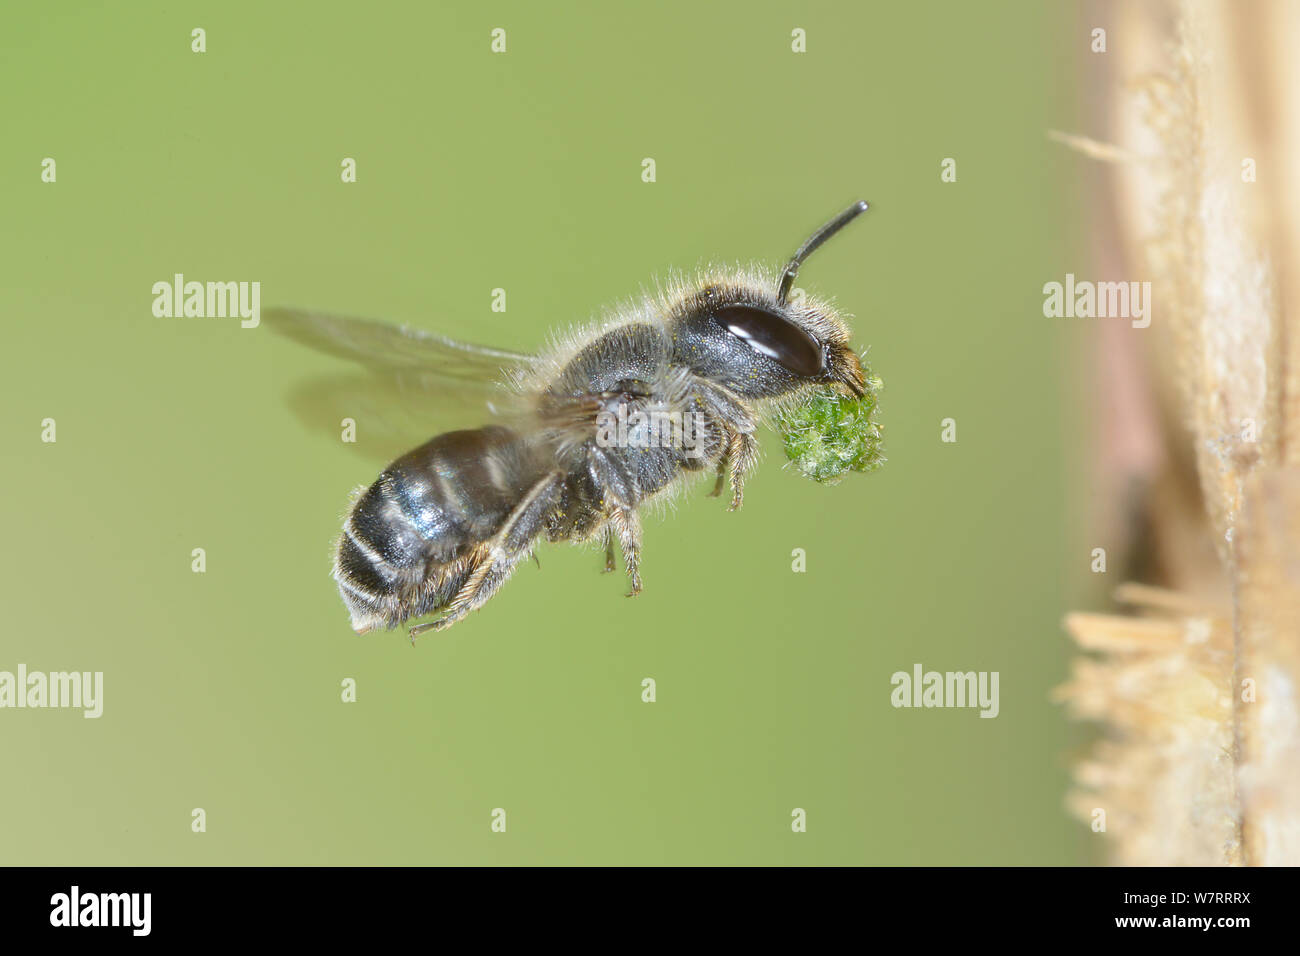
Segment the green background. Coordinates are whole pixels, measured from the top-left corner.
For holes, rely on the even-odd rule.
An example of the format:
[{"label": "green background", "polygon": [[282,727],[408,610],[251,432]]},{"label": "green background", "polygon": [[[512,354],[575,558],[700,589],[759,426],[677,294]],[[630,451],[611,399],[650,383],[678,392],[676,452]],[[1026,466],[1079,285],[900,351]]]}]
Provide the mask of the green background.
[{"label": "green background", "polygon": [[[1041,315],[1041,285],[1073,266],[1063,224],[1076,163],[1044,136],[1069,124],[1073,102],[1061,76],[1087,37],[1047,4],[703,4],[290,5],[227,3],[8,6],[3,16],[3,312],[4,598],[0,669],[104,671],[105,715],[88,721],[77,711],[0,710],[0,862],[53,864],[444,863],[1022,864],[1087,861],[1089,834],[1062,809],[1072,731],[1047,694],[1064,677],[1067,648],[1058,623],[1087,565],[1071,556],[1068,330]],[[471,339],[528,349],[667,272],[712,260],[780,260],[820,222],[861,196],[873,209],[810,261],[799,284],[837,298],[883,379],[888,465],[826,489],[785,470],[773,436],[737,515],[695,485],[671,515],[647,520],[643,596],[628,602],[622,575],[601,577],[597,551],[551,545],[469,621],[411,647],[403,631],[354,636],[327,570],[347,493],[382,465],[299,423],[286,401],[295,384],[347,366],[232,319],[155,319],[150,286],[171,278],[261,281],[263,301],[399,320]],[[890,675],[920,662],[928,669],[1000,671],[1002,714],[891,708]],[[508,54],[489,53],[489,31],[508,30]],[[342,157],[357,158],[359,183],[340,183]],[[958,420],[958,443],[939,442],[944,417]],[[489,311],[492,288],[507,288],[508,312]],[[57,159],[57,184],[39,181],[43,157]],[[791,53],[791,28],[807,30],[808,53]],[[508,810],[508,832],[490,832],[492,808]],[[958,182],[940,182],[942,158],[957,159]],[[57,444],[39,441],[43,418],[57,419]],[[189,51],[194,26],[207,29],[207,53]],[[656,158],[658,182],[641,182],[641,158]],[[642,678],[657,679],[658,702],[641,703]],[[808,832],[791,833],[793,807],[808,811]],[[791,549],[807,550],[807,573],[791,573]],[[358,702],[340,702],[340,681],[356,679]],[[194,547],[207,549],[207,573],[190,572]],[[207,811],[207,832],[191,832],[193,807]]]}]

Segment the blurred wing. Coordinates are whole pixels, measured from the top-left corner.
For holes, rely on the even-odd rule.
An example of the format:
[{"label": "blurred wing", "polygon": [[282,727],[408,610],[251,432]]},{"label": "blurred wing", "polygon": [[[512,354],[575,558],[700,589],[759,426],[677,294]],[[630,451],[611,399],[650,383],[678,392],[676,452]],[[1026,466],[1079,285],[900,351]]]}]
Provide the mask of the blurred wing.
[{"label": "blurred wing", "polygon": [[325,353],[356,361],[373,369],[418,368],[431,375],[459,381],[499,379],[505,369],[529,366],[535,357],[525,353],[462,342],[436,333],[367,319],[353,318],[301,310],[277,308],[264,311],[263,317],[275,331]]},{"label": "blurred wing", "polygon": [[365,371],[325,375],[293,387],[288,404],[305,427],[339,439],[344,417],[356,422],[356,441],[350,446],[368,456],[387,462],[443,431],[479,426],[490,419],[517,415],[514,397],[500,384],[512,371],[527,370],[535,358],[526,353],[461,342],[435,333],[369,320],[291,309],[267,309],[262,320],[278,333],[323,352],[359,363]]}]

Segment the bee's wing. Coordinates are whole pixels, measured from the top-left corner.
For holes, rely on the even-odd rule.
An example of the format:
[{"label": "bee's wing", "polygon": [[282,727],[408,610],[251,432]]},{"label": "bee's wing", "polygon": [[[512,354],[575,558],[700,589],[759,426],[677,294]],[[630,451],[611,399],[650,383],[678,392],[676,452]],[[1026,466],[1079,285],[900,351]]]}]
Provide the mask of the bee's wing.
[{"label": "bee's wing", "polygon": [[359,363],[365,370],[324,376],[294,386],[288,401],[298,418],[309,428],[340,438],[344,419],[355,421],[357,451],[389,461],[445,430],[481,425],[488,418],[513,418],[519,414],[514,395],[501,384],[513,373],[527,370],[536,359],[527,353],[466,343],[433,333],[371,320],[292,309],[265,309],[262,320],[277,332],[317,350]]},{"label": "bee's wing", "polygon": [[340,316],[298,309],[275,308],[264,311],[263,317],[274,330],[322,352],[349,359],[379,370],[418,368],[437,376],[462,381],[500,378],[504,369],[530,365],[535,356],[521,352],[467,343],[431,332],[368,319]]}]

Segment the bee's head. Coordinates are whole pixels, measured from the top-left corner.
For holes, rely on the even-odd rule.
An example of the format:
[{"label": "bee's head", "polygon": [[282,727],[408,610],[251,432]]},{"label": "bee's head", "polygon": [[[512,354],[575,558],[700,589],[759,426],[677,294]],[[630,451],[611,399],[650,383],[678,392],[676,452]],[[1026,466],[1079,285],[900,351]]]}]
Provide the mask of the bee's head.
[{"label": "bee's head", "polygon": [[852,347],[848,328],[830,305],[806,298],[793,304],[788,298],[801,263],[819,246],[868,208],[865,202],[857,202],[812,235],[794,255],[773,287],[771,278],[752,276],[707,282],[684,303],[678,346],[700,374],[719,380],[745,397],[762,398],[786,395],[809,385],[831,385],[848,397],[861,398],[866,390],[862,366]]},{"label": "bee's head", "polygon": [[865,387],[862,366],[850,343],[848,327],[828,308],[814,304],[795,308],[783,303],[741,302],[719,305],[710,310],[711,319],[728,337],[743,343],[743,347],[755,353],[755,362],[772,366],[767,377],[772,384],[783,383],[786,391],[809,384],[828,384],[836,386],[852,397],[862,397]]}]

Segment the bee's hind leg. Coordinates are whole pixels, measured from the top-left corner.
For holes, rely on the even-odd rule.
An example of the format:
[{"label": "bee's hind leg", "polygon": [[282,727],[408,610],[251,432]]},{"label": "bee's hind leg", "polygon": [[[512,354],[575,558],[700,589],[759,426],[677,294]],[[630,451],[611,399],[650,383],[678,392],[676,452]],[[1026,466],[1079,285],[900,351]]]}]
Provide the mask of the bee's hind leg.
[{"label": "bee's hind leg", "polygon": [[474,569],[456,594],[443,610],[443,615],[437,619],[413,626],[408,630],[412,639],[427,631],[441,631],[450,627],[484,604],[508,577],[523,555],[507,556],[502,548],[492,546],[482,546],[475,557]]},{"label": "bee's hind leg", "polygon": [[527,556],[534,539],[545,530],[546,516],[558,499],[563,479],[559,473],[552,473],[533,486],[491,539],[477,547],[470,575],[446,606],[442,617],[413,626],[408,630],[412,639],[427,631],[441,631],[450,627],[487,602],[508,578],[516,565]]}]

